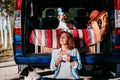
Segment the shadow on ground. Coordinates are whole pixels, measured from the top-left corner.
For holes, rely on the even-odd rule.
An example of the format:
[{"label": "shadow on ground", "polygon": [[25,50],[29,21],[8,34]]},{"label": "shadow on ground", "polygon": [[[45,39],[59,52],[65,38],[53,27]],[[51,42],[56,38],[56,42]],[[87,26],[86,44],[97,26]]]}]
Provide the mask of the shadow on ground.
[{"label": "shadow on ground", "polygon": [[[81,71],[79,72],[81,76],[81,79],[78,80],[109,80],[110,78],[114,78],[114,77],[111,73],[107,73],[101,74],[103,73],[99,70],[94,70],[96,71]],[[46,71],[44,72],[38,72],[39,75],[43,76],[41,79],[38,80],[62,80],[60,79],[56,79],[45,77],[44,76],[54,75],[53,74],[55,73],[51,71]],[[11,79],[14,80],[24,80],[24,78],[17,78],[15,79]],[[64,80],[68,80],[66,79],[61,79]],[[104,75],[105,74],[107,75]]]}]

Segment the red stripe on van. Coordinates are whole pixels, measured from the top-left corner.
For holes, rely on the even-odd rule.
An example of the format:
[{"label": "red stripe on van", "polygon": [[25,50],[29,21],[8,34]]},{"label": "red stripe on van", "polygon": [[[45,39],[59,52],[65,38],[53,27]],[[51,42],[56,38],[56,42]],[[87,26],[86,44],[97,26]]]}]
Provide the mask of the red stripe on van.
[{"label": "red stripe on van", "polygon": [[21,46],[15,46],[15,48],[19,48],[19,49],[23,47]]},{"label": "red stripe on van", "polygon": [[120,28],[119,30],[115,30],[115,34],[120,34]]},{"label": "red stripe on van", "polygon": [[115,49],[120,49],[120,46],[114,46]]},{"label": "red stripe on van", "polygon": [[16,10],[21,10],[22,6],[22,0],[16,0]]},{"label": "red stripe on van", "polygon": [[114,0],[114,8],[116,9],[120,9],[120,0]]},{"label": "red stripe on van", "polygon": [[21,35],[21,28],[14,28],[14,33],[18,35]]}]

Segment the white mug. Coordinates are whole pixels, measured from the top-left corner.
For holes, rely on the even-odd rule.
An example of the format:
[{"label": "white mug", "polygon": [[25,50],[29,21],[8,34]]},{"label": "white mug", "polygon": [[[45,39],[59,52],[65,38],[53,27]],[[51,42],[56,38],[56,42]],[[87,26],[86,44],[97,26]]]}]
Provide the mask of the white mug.
[{"label": "white mug", "polygon": [[65,61],[65,58],[68,56],[65,54],[63,55],[62,56],[62,60]]}]

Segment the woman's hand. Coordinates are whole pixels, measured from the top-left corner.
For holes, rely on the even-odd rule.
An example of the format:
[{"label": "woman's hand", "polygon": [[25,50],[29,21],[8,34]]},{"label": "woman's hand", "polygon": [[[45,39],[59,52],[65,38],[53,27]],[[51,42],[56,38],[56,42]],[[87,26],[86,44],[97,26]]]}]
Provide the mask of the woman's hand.
[{"label": "woman's hand", "polygon": [[67,51],[63,51],[60,53],[62,57],[62,60],[66,62],[70,62],[70,55]]},{"label": "woman's hand", "polygon": [[62,60],[62,54],[59,54],[58,57],[58,59],[57,59],[60,63]]},{"label": "woman's hand", "polygon": [[56,68],[63,60],[62,59],[62,54],[59,54],[56,61],[55,60],[55,64]]},{"label": "woman's hand", "polygon": [[75,61],[73,60],[71,60],[70,55],[70,53],[66,51],[62,51],[61,53],[62,59],[64,62],[70,62],[73,67],[75,65]]}]

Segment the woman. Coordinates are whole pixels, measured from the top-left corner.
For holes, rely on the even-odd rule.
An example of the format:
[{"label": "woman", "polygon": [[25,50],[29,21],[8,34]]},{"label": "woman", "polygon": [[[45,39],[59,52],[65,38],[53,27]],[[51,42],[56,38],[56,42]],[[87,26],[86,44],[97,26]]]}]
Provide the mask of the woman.
[{"label": "woman", "polygon": [[79,79],[80,77],[77,71],[77,69],[81,69],[82,67],[80,56],[79,52],[78,51],[75,47],[75,46],[74,42],[73,37],[70,33],[64,31],[62,32],[61,33],[58,39],[58,49],[52,51],[52,57],[50,65],[50,69],[53,71],[55,71],[55,73],[54,78],[61,79]]}]

